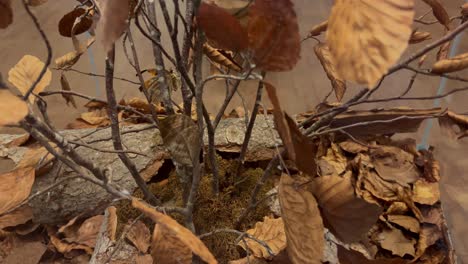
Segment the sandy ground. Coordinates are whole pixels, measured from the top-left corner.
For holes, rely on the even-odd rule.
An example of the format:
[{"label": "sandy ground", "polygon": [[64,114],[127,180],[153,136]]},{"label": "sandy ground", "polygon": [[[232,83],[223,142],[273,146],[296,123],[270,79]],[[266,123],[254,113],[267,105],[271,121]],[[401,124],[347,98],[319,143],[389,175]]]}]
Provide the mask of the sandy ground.
[{"label": "sandy ground", "polygon": [[[468,227],[466,219],[468,215],[468,172],[468,139],[457,142],[453,142],[441,135],[437,123],[432,126],[426,123],[416,136],[420,142],[428,135],[428,143],[436,147],[436,154],[442,165],[443,173],[443,181],[441,187],[445,209],[450,224],[455,245],[461,263],[468,263]],[[297,113],[312,109],[330,90],[330,85],[313,52],[314,40],[304,43],[299,64],[293,71],[287,73],[269,74],[268,79],[278,87],[280,97],[287,111]],[[10,68],[25,54],[31,54],[44,60],[46,56],[44,45],[18,0],[14,1],[15,19],[14,24],[7,29],[0,31],[0,71],[5,79]],[[60,36],[57,29],[57,24],[61,17],[75,5],[76,1],[52,1],[34,10],[38,17],[53,46],[54,58],[73,50],[71,41]],[[302,32],[304,36],[309,28],[325,19],[333,1],[294,0]],[[92,77],[69,72],[67,76],[74,90],[97,97],[103,97],[104,82],[102,78]],[[80,113],[84,108],[75,109],[65,106],[60,96],[48,98],[50,115],[56,127],[63,127]],[[100,74],[104,72],[104,55],[98,42],[91,49],[90,53],[84,55],[75,68],[87,72],[94,72]],[[374,97],[386,97],[397,94],[406,87],[411,73],[402,71],[385,80],[382,88]],[[440,78],[418,77],[411,95],[427,96],[436,94],[440,84]],[[215,112],[222,103],[225,91],[219,84],[214,83],[205,92],[205,102],[210,112]],[[152,67],[152,52],[148,43],[141,34],[133,29],[143,69]],[[468,94],[457,94],[441,101],[441,105],[463,114],[468,112]],[[127,78],[137,81],[133,70],[123,55],[120,42],[117,51],[116,76]],[[407,106],[418,108],[434,106],[434,100],[413,102],[401,102],[376,105],[366,105],[365,108]],[[128,98],[139,95],[137,86],[118,81],[115,83],[118,97]],[[255,83],[242,86],[240,92],[251,108],[255,97]],[[450,15],[456,15],[463,0],[444,0]],[[465,33],[460,40],[457,53],[468,52],[468,33]],[[440,24],[429,27],[417,26],[431,32],[435,39],[443,34]],[[48,89],[60,89],[59,80],[60,72],[54,71],[52,83]],[[464,84],[448,81],[444,91],[460,87]],[[418,15],[425,13],[429,9],[418,1]],[[407,55],[422,47],[424,43],[412,46],[406,53]],[[241,105],[240,97],[236,97],[231,105],[232,108]],[[353,95],[357,88],[349,88],[345,99]],[[461,75],[468,78],[468,72],[464,71]],[[426,61],[430,61],[434,56],[433,52]],[[86,102],[78,100],[78,104],[82,105]],[[162,42],[168,44],[166,37]]]}]

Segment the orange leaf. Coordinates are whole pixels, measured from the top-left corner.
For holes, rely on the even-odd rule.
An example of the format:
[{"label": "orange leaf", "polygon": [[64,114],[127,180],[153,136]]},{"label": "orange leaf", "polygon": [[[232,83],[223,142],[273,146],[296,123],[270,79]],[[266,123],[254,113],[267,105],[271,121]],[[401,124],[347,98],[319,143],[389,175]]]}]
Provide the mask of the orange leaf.
[{"label": "orange leaf", "polygon": [[144,202],[140,201],[136,198],[132,198],[132,206],[140,211],[153,220],[153,221],[169,231],[177,238],[184,243],[191,249],[194,254],[198,255],[201,259],[209,264],[216,264],[217,262],[212,254],[199,238],[190,231],[175,221],[175,220],[168,216],[159,212],[152,208]]},{"label": "orange leaf", "polygon": [[147,252],[150,245],[150,239],[151,235],[150,231],[146,225],[142,222],[141,221],[137,221],[133,226],[131,226],[129,231],[127,234],[127,239],[129,239],[132,244],[143,254]]},{"label": "orange leaf", "polygon": [[249,44],[249,48],[254,52],[254,61],[256,65],[266,71],[290,71],[296,64],[300,57],[300,37],[296,14],[293,7],[293,3],[289,0],[256,0],[250,8],[248,28]]},{"label": "orange leaf", "polygon": [[197,21],[205,33],[208,38],[215,42],[219,48],[238,52],[246,49],[248,44],[247,34],[244,28],[240,25],[239,21],[225,10],[215,5],[202,2],[198,10]]},{"label": "orange leaf", "polygon": [[154,230],[152,238],[151,250],[151,254],[155,263],[174,264],[188,264],[192,263],[192,253],[189,247],[170,231],[163,227],[159,224],[156,224]]}]

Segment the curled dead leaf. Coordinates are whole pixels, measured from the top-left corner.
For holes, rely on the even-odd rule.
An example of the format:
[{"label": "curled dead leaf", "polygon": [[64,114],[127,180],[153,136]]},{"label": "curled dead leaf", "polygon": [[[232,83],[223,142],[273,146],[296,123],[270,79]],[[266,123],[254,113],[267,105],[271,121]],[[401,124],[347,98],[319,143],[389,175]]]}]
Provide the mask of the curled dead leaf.
[{"label": "curled dead leaf", "polygon": [[0,0],[0,29],[3,29],[9,26],[13,21],[13,11],[11,7],[11,0]]},{"label": "curled dead leaf", "polygon": [[[452,138],[457,138],[459,139],[464,137],[467,136],[468,126],[468,117],[464,115],[457,114],[453,112],[449,111],[447,111],[447,113],[443,116],[439,117],[439,124],[441,128],[443,133],[451,137]],[[457,126],[459,130],[460,131],[458,131],[453,127]]]},{"label": "curled dead leaf", "polygon": [[279,186],[279,198],[281,207],[281,211],[287,240],[287,251],[289,256],[293,263],[320,263],[324,252],[325,241],[324,236],[324,228],[321,216],[318,207],[317,202],[312,194],[299,185],[299,183],[286,174],[282,174]]},{"label": "curled dead leaf", "polygon": [[443,25],[447,28],[445,29],[450,29],[450,18],[446,10],[440,1],[441,0],[422,0],[431,7],[434,15],[439,22],[439,23]]},{"label": "curled dead leaf", "polygon": [[435,225],[429,224],[423,224],[421,229],[419,233],[419,239],[417,245],[417,256],[422,256],[425,252],[427,248],[435,244],[437,241],[443,237],[441,230]]},{"label": "curled dead leaf", "polygon": [[192,263],[192,253],[189,247],[170,231],[165,228],[159,224],[156,224],[154,230],[152,238],[151,247],[151,254],[153,258],[153,263],[176,264],[188,264]]},{"label": "curled dead leaf", "polygon": [[81,19],[75,26],[75,30],[74,34],[77,35],[81,34],[89,30],[93,23],[91,16],[92,13],[86,9],[82,8],[77,8],[64,15],[59,22],[58,26],[60,35],[67,37],[72,37],[72,29],[77,19]]},{"label": "curled dead leaf", "polygon": [[231,50],[237,52],[247,49],[248,45],[248,38],[247,33],[243,27],[242,27],[237,19],[225,10],[213,4],[202,2],[198,10],[197,19],[198,24],[203,30],[208,38],[216,43],[217,47],[222,49]]},{"label": "curled dead leaf", "polygon": [[327,32],[327,39],[337,72],[344,79],[361,84],[366,84],[371,89],[398,59],[406,48],[412,32],[411,26],[413,22],[414,10],[414,0],[383,0],[379,1],[371,0],[352,1],[344,0],[337,0],[333,6],[329,20]]},{"label": "curled dead leaf", "polygon": [[0,126],[11,125],[17,124],[20,121],[29,113],[29,109],[26,103],[22,100],[16,96],[12,94],[9,90],[5,90],[0,88]]},{"label": "curled dead leaf", "polygon": [[449,59],[445,59],[437,61],[432,67],[431,72],[434,73],[440,74],[441,73],[446,73],[458,71],[468,68],[468,53],[464,53]]},{"label": "curled dead leaf", "polygon": [[15,170],[11,172],[0,175],[0,214],[2,214],[18,205],[26,199],[30,194],[35,178],[35,172],[34,168],[29,167],[27,168],[20,168]]},{"label": "curled dead leaf", "polygon": [[[45,65],[42,61],[35,57],[31,55],[26,55],[8,72],[8,81],[14,85],[23,95],[30,89],[32,85],[38,78]],[[36,94],[41,92],[50,84],[52,77],[51,71],[47,68],[44,74],[41,79],[36,85],[33,91]],[[32,96],[29,99],[31,103],[34,103],[36,97]]]},{"label": "curled dead leaf", "polygon": [[331,82],[335,93],[335,95],[338,101],[341,101],[346,91],[346,85],[345,80],[342,79],[338,74],[332,61],[330,51],[327,45],[323,43],[318,43],[314,48],[315,53],[321,63],[322,66],[326,73],[328,78]]},{"label": "curled dead leaf", "polygon": [[411,36],[409,42],[410,44],[414,44],[422,42],[426,40],[432,39],[431,38],[431,33],[429,32],[418,31],[414,31]]},{"label": "curled dead leaf", "polygon": [[217,262],[214,257],[208,249],[203,243],[200,239],[187,229],[178,223],[174,219],[155,210],[145,203],[133,197],[132,202],[132,206],[140,211],[150,218],[156,223],[169,232],[191,249],[194,254],[198,255],[201,259],[209,264],[216,264]]},{"label": "curled dead leaf", "polygon": [[299,29],[293,3],[289,0],[256,0],[250,7],[249,12],[248,33],[249,43],[249,47],[253,52],[256,65],[266,71],[290,71],[296,64],[300,57],[300,40]]},{"label": "curled dead leaf", "polygon": [[407,184],[416,182],[420,178],[420,174],[417,168],[414,163],[414,156],[398,147],[388,146],[380,146],[377,148],[371,149],[371,153],[372,162],[375,167],[375,169],[380,177],[389,182],[396,182],[403,186],[407,186]]},{"label": "curled dead leaf", "polygon": [[351,173],[347,173],[343,177],[337,176],[325,176],[314,179],[312,183],[312,191],[316,198],[320,206],[325,225],[334,235],[345,243],[359,241],[363,235],[367,233],[373,225],[377,222],[378,218],[382,211],[377,205],[368,203],[356,196],[352,182]]},{"label": "curled dead leaf", "polygon": [[151,234],[149,229],[143,222],[139,221],[138,221],[136,223],[131,226],[127,234],[126,238],[143,254],[147,252],[150,245]]},{"label": "curled dead leaf", "polygon": [[318,36],[319,35],[323,32],[327,30],[328,24],[328,20],[326,20],[314,26],[309,32],[308,37]]},{"label": "curled dead leaf", "polygon": [[[62,90],[65,91],[71,91],[71,88],[69,83],[64,73],[63,74],[62,72],[60,81]],[[77,108],[76,103],[74,99],[73,95],[67,94],[62,94],[62,96],[65,100],[68,106],[70,104],[75,108]]]},{"label": "curled dead leaf", "polygon": [[245,244],[243,241],[239,241],[238,245],[247,250],[256,257],[267,259],[271,259],[284,249],[286,248],[286,239],[285,228],[283,223],[283,219],[279,218],[275,219],[267,217],[264,217],[263,222],[257,222],[254,228],[245,232],[260,240],[266,243],[273,252],[273,256],[269,254],[268,250],[264,246],[260,244],[256,241],[249,239],[245,239]]},{"label": "curled dead leaf", "polygon": [[221,53],[220,50],[214,48],[205,43],[203,46],[203,51],[206,56],[213,62],[232,70],[239,72],[241,72],[242,68],[241,67],[232,57],[226,56],[226,54]]}]

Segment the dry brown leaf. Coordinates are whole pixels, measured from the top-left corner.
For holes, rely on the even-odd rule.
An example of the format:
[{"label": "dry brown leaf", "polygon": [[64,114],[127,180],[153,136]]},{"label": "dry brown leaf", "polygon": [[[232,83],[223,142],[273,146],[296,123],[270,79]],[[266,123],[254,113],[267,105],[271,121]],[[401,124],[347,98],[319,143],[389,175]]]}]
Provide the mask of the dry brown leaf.
[{"label": "dry brown leaf", "polygon": [[188,264],[192,263],[192,253],[189,247],[178,238],[170,231],[158,224],[156,224],[154,230],[152,238],[151,247],[151,254],[155,263],[176,264]]},{"label": "dry brown leaf", "polygon": [[23,168],[17,169],[11,172],[0,175],[0,215],[7,211],[13,208],[19,204],[26,199],[29,195],[35,179],[35,173],[34,168],[29,167],[27,168]]},{"label": "dry brown leaf", "polygon": [[104,126],[109,124],[110,123],[109,118],[108,118],[106,109],[102,109],[100,110],[96,110],[89,112],[82,113],[80,116],[81,119],[91,125],[100,126]]},{"label": "dry brown leaf", "polygon": [[256,256],[251,255],[237,260],[235,260],[229,261],[228,264],[267,264],[271,262],[267,262],[265,259],[254,257]]},{"label": "dry brown leaf", "polygon": [[269,246],[273,253],[273,256],[269,254],[266,248],[260,244],[256,241],[246,238],[244,243],[243,241],[239,241],[238,245],[248,251],[256,257],[261,258],[267,259],[271,259],[275,256],[281,251],[286,248],[286,237],[283,219],[279,218],[275,219],[268,217],[264,217],[263,222],[257,222],[254,228],[246,231],[247,233],[260,240],[265,242]]},{"label": "dry brown leaf", "polygon": [[366,84],[371,89],[395,62],[396,63],[407,46],[412,32],[411,26],[413,22],[414,10],[414,0],[383,0],[379,1],[371,0],[352,1],[344,0],[337,0],[333,6],[329,20],[327,32],[327,42],[334,60],[334,64],[339,75],[346,80],[353,81],[360,84]]},{"label": "dry brown leaf", "polygon": [[343,177],[337,176],[325,176],[314,179],[312,185],[312,190],[320,206],[325,225],[337,237],[345,243],[359,241],[363,235],[367,233],[371,227],[377,222],[378,218],[382,211],[377,205],[368,203],[356,196],[352,182],[351,173],[347,173]]},{"label": "dry brown leaf", "polygon": [[328,78],[331,82],[335,93],[335,95],[338,101],[341,101],[346,91],[346,85],[345,81],[339,76],[332,61],[332,59],[329,48],[326,44],[322,43],[318,43],[314,48],[315,53],[321,63],[322,66],[326,73]]},{"label": "dry brown leaf", "polygon": [[232,70],[239,72],[243,71],[242,70],[241,66],[231,57],[225,55],[225,54],[221,53],[219,49],[215,49],[206,43],[203,46],[203,51],[206,56],[213,62]]},{"label": "dry brown leaf", "polygon": [[292,118],[282,111],[280,103],[276,93],[276,88],[268,83],[264,82],[265,88],[272,103],[274,108],[273,111],[275,126],[282,140],[283,144],[287,151],[289,158],[296,163],[299,169],[312,177],[316,175],[316,169],[317,171],[315,160],[316,147],[314,143],[301,132]]},{"label": "dry brown leaf", "polygon": [[398,214],[402,215],[408,212],[408,206],[403,202],[393,202],[388,208],[386,211],[387,214],[394,214],[394,215]]},{"label": "dry brown leaf", "polygon": [[421,229],[419,233],[419,239],[417,245],[417,256],[422,256],[428,247],[434,245],[437,241],[443,237],[441,230],[435,225],[429,224],[423,224]]},{"label": "dry brown leaf", "polygon": [[440,74],[442,73],[446,73],[458,71],[468,68],[468,53],[463,53],[465,54],[461,54],[449,59],[445,59],[437,61],[432,67],[431,72],[434,73]]},{"label": "dry brown leaf", "polygon": [[55,61],[57,68],[62,69],[68,68],[76,64],[80,58],[82,54],[76,51],[73,51],[55,59]]},{"label": "dry brown leaf", "polygon": [[170,232],[192,250],[193,253],[197,255],[203,260],[209,264],[213,264],[218,263],[214,257],[208,249],[203,243],[200,239],[187,229],[179,224],[174,219],[155,210],[145,203],[135,198],[132,198],[132,206],[140,211],[150,218],[156,223],[169,232]]},{"label": "dry brown leaf", "polygon": [[34,240],[36,241],[21,240],[11,251],[6,257],[2,259],[2,263],[7,264],[34,264],[41,263],[40,261],[47,248],[41,241]]},{"label": "dry brown leaf", "polygon": [[0,127],[7,125],[15,125],[20,121],[28,114],[29,110],[27,104],[8,90],[1,89],[3,87],[0,87]]},{"label": "dry brown leaf", "polygon": [[79,228],[76,233],[72,233],[64,239],[69,243],[84,245],[89,247],[94,248],[101,224],[104,219],[104,215],[98,215],[87,219],[83,222]]},{"label": "dry brown leaf", "polygon": [[33,213],[32,208],[27,205],[25,205],[10,213],[0,217],[0,230],[1,230],[7,227],[12,227],[23,224],[27,222],[32,219],[33,215]]},{"label": "dry brown leaf", "polygon": [[[83,8],[77,8],[64,15],[59,22],[59,32],[61,36],[68,37],[72,37],[72,29],[74,25],[75,29],[74,35],[78,35],[83,33],[87,31],[92,27],[93,21],[90,15],[85,15],[88,11]],[[75,22],[80,17],[80,21],[76,25]]]},{"label": "dry brown leaf", "polygon": [[249,47],[253,52],[255,65],[266,71],[290,71],[296,64],[300,57],[300,40],[299,29],[293,3],[289,0],[257,0],[249,7],[249,18],[248,27]]},{"label": "dry brown leaf", "polygon": [[399,184],[386,181],[379,176],[375,171],[371,170],[361,169],[358,178],[358,183],[356,184],[358,191],[364,190],[372,194],[372,196],[385,201],[398,201],[398,189],[400,186]]},{"label": "dry brown leaf", "polygon": [[137,255],[135,259],[135,264],[153,264],[153,259],[151,255],[150,254],[147,254],[143,255]]},{"label": "dry brown leaf", "polygon": [[146,182],[150,181],[153,176],[156,176],[159,170],[163,165],[165,161],[164,159],[167,158],[171,158],[165,153],[160,153],[162,154],[157,154],[158,156],[153,162],[148,164],[140,173],[141,176],[145,181]]},{"label": "dry brown leaf", "polygon": [[130,0],[122,0],[118,1],[110,0],[97,0],[98,7],[101,13],[101,17],[98,25],[102,31],[102,42],[105,52],[107,53],[115,42],[124,33],[128,26],[128,19],[130,12]]},{"label": "dry brown leaf", "polygon": [[[32,84],[36,81],[39,76],[45,65],[42,61],[35,57],[31,55],[25,55],[8,73],[8,78],[9,82],[16,86],[16,87],[23,95],[31,88]],[[45,73],[35,87],[33,91],[36,94],[41,92],[50,84],[52,77],[51,71],[47,68]],[[28,98],[30,98],[30,102],[34,103],[36,97],[32,96]]]},{"label": "dry brown leaf", "polygon": [[48,151],[45,147],[41,147],[37,148],[31,148],[26,151],[21,160],[16,166],[15,168],[17,169],[22,168],[26,168],[31,167],[36,169],[36,171],[46,164],[54,158],[54,156],[48,152]]},{"label": "dry brown leaf", "polygon": [[414,184],[413,189],[413,193],[412,197],[413,201],[417,203],[429,205],[433,205],[434,204],[440,200],[440,196],[439,183],[435,182],[435,183],[428,182],[424,180],[419,180]]},{"label": "dry brown leaf", "polygon": [[177,162],[189,166],[194,166],[197,159],[200,142],[200,138],[198,128],[191,118],[185,115],[171,115],[161,121],[159,128],[164,142],[164,146],[168,149],[171,154],[171,158]]},{"label": "dry brown leaf", "polygon": [[323,32],[327,30],[328,24],[328,20],[326,20],[314,26],[309,32],[308,37],[318,36],[319,35]]},{"label": "dry brown leaf", "polygon": [[410,44],[414,44],[422,42],[426,40],[432,39],[431,38],[431,33],[429,32],[418,31],[414,31],[411,36],[409,42]]},{"label": "dry brown leaf", "polygon": [[318,209],[317,202],[312,194],[303,188],[287,174],[282,174],[279,186],[279,198],[281,207],[281,211],[287,240],[287,251],[289,256],[293,263],[321,263],[321,259],[323,255],[325,243],[323,222]]},{"label": "dry brown leaf", "polygon": [[[321,165],[322,175],[340,175],[344,172],[345,172],[347,165],[347,161],[346,157],[342,154],[340,150],[336,144],[332,143],[331,147],[327,149],[327,154],[319,159],[322,161]],[[325,170],[329,173],[324,174],[324,167],[323,169],[324,164],[326,164],[327,170]]]},{"label": "dry brown leaf", "polygon": [[340,263],[341,264],[408,264],[409,262],[410,261],[400,258],[385,258],[385,257],[377,259],[371,260],[367,258],[361,253],[355,250],[351,249],[347,249],[340,245],[338,245],[338,256]]},{"label": "dry brown leaf", "polygon": [[431,7],[434,15],[436,17],[440,24],[444,25],[447,28],[445,29],[450,29],[450,18],[446,10],[442,4],[439,0],[422,0]]},{"label": "dry brown leaf", "polygon": [[389,215],[387,216],[388,222],[395,224],[404,228],[407,230],[417,234],[420,230],[420,225],[419,221],[415,218],[410,216],[402,215]]},{"label": "dry brown leaf", "polygon": [[24,134],[20,136],[9,142],[5,144],[5,147],[9,148],[13,147],[17,147],[22,146],[31,139],[31,138],[30,134]]},{"label": "dry brown leaf", "polygon": [[66,242],[61,240],[57,237],[55,235],[49,234],[50,240],[50,241],[57,251],[64,254],[68,253],[74,250],[83,250],[87,252],[85,253],[92,254],[93,252],[92,248],[85,245],[77,244],[72,243],[72,244]]},{"label": "dry brown leaf", "polygon": [[339,143],[340,148],[346,152],[356,154],[362,152],[366,152],[370,149],[368,147],[361,144],[357,143],[353,141],[347,140],[349,141],[344,141]]},{"label": "dry brown leaf", "polygon": [[3,29],[9,26],[13,21],[13,11],[11,7],[11,0],[0,0],[0,29]]},{"label": "dry brown leaf", "polygon": [[[60,81],[62,90],[65,91],[71,91],[71,88],[69,83],[64,73],[62,72]],[[68,106],[70,104],[75,108],[77,108],[76,103],[74,99],[74,96],[69,94],[62,94],[62,96],[65,100]]]},{"label": "dry brown leaf", "polygon": [[396,182],[403,186],[407,186],[407,184],[416,182],[420,178],[420,174],[417,168],[414,163],[414,156],[398,147],[390,146],[378,146],[380,147],[371,149],[370,154],[372,161],[376,170],[380,177],[389,182]]},{"label": "dry brown leaf", "polygon": [[126,238],[143,254],[147,252],[150,245],[151,234],[149,228],[142,222],[141,221],[137,221],[136,223],[131,226],[127,234]]},{"label": "dry brown leaf", "polygon": [[415,246],[416,242],[415,239],[406,237],[401,230],[393,228],[394,229],[386,229],[381,232],[376,234],[373,240],[378,243],[379,243],[382,248],[391,251],[395,255],[402,257],[406,255],[415,256]]},{"label": "dry brown leaf", "polygon": [[202,2],[198,10],[197,17],[197,22],[208,38],[216,43],[217,47],[222,49],[231,50],[237,52],[247,49],[248,45],[248,38],[246,30],[241,25],[237,19],[225,10],[213,4]]}]

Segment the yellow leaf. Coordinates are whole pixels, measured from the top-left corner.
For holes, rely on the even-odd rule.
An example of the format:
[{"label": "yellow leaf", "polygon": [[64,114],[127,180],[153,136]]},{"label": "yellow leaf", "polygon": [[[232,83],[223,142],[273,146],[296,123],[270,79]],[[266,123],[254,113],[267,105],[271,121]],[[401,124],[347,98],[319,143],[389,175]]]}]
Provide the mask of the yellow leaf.
[{"label": "yellow leaf", "polygon": [[[38,78],[45,65],[42,61],[35,57],[31,55],[25,55],[9,72],[9,76],[8,78],[9,82],[16,86],[20,92],[24,95],[30,89],[32,85]],[[50,84],[52,77],[52,72],[47,68],[45,73],[35,87],[33,91],[36,94],[41,92]],[[35,97],[31,96],[29,102],[34,103]]]},{"label": "yellow leaf", "polygon": [[327,30],[328,24],[328,20],[326,20],[315,26],[309,31],[309,33],[308,37],[318,36],[319,35],[323,32]]},{"label": "yellow leaf", "polygon": [[29,167],[30,168],[23,168],[15,170],[11,172],[0,175],[0,214],[1,214],[13,208],[19,204],[28,197],[31,191],[33,183],[34,183],[35,175],[34,169]]},{"label": "yellow leaf", "polygon": [[410,40],[409,41],[410,44],[414,44],[419,43],[426,40],[431,39],[431,33],[429,32],[418,31],[414,31],[411,36]]},{"label": "yellow leaf", "polygon": [[408,44],[412,31],[411,27],[414,15],[414,0],[362,0],[358,1],[344,0],[336,0],[330,15],[327,32],[327,41],[338,73],[344,79],[361,84],[366,84],[371,89],[395,62],[396,63]]},{"label": "yellow leaf", "polygon": [[11,93],[9,90],[5,90],[1,89],[0,92],[0,126],[11,125],[18,123],[20,121],[28,114],[29,110],[27,104],[19,98]]},{"label": "yellow leaf", "polygon": [[201,259],[209,264],[216,264],[217,262],[212,254],[199,238],[186,228],[181,225],[176,221],[170,217],[155,210],[145,203],[133,197],[132,202],[132,206],[140,211],[150,218],[156,223],[165,229],[170,232],[192,250],[192,252],[200,257]]},{"label": "yellow leaf", "polygon": [[260,240],[265,242],[270,248],[273,252],[274,256],[271,256],[265,247],[256,241],[246,238],[245,243],[239,240],[238,245],[245,249],[248,248],[251,253],[255,257],[267,259],[271,259],[275,256],[282,250],[286,248],[286,236],[283,221],[281,218],[273,219],[268,217],[264,217],[264,221],[256,223],[254,228],[247,231],[247,233]]},{"label": "yellow leaf", "polygon": [[287,251],[289,256],[293,263],[301,263],[305,264],[310,263],[315,264],[319,264],[323,255],[325,243],[323,222],[318,207],[317,202],[312,194],[303,188],[288,175],[282,174],[279,187],[279,198],[287,241]]}]

